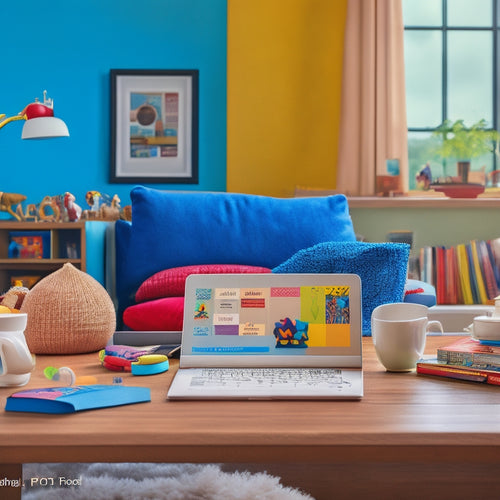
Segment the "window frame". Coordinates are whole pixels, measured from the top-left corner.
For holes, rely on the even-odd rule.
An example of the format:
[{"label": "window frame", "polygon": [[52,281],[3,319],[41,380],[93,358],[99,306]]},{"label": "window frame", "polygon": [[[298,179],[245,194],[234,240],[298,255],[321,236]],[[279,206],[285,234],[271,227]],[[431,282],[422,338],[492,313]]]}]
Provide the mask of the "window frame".
[{"label": "window frame", "polygon": [[[500,55],[500,37],[498,32],[500,25],[500,0],[492,0],[492,22],[490,26],[449,26],[447,17],[448,0],[440,0],[442,3],[442,13],[441,24],[431,25],[404,25],[404,31],[440,31],[442,42],[441,67],[442,74],[441,91],[441,124],[447,118],[448,106],[448,33],[456,31],[481,31],[492,32],[492,101],[493,105],[492,112],[492,129],[499,130],[500,110],[500,96],[497,88],[500,81],[500,65],[497,60]],[[407,128],[408,135],[413,132],[422,133],[432,133],[437,127],[408,127]],[[493,170],[500,169],[500,162],[496,154],[493,154]],[[425,193],[415,190],[411,190],[411,192],[418,192],[425,196]]]}]

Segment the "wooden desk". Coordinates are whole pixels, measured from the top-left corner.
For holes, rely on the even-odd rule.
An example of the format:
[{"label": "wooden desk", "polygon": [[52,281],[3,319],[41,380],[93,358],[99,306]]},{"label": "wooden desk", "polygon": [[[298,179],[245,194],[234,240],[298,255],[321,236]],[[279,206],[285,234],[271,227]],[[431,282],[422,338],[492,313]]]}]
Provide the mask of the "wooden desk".
[{"label": "wooden desk", "polygon": [[[422,376],[415,373],[391,374],[386,372],[376,359],[370,338],[363,340],[363,357],[365,380],[365,397],[360,401],[329,402],[323,401],[302,401],[168,402],[164,399],[177,364],[174,360],[170,372],[152,377],[123,376],[125,384],[150,386],[153,402],[68,415],[49,415],[0,412],[0,463],[67,462],[225,462],[229,467],[263,470],[282,476],[284,484],[302,487],[316,498],[358,498],[364,494],[374,498],[422,498],[439,494],[440,498],[478,498],[500,483],[500,387]],[[78,375],[97,375],[98,383],[111,383],[114,374],[101,367],[96,354],[69,356],[38,356],[36,369],[27,388],[50,385],[41,372],[47,366],[71,366]],[[434,353],[437,346],[451,342],[452,337],[428,337],[427,352]],[[14,390],[2,388],[0,392],[0,404],[4,408],[6,397]]]}]

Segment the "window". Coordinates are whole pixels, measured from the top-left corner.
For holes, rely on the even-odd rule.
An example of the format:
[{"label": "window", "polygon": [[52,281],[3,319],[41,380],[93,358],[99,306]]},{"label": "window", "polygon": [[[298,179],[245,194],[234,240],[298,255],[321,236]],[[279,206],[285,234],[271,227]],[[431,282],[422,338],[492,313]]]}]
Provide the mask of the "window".
[{"label": "window", "polygon": [[[497,85],[500,80],[497,59],[500,55],[498,32],[500,17],[500,0],[403,0],[403,13],[405,29],[405,69],[408,133],[409,167],[409,190],[424,188],[415,178],[427,163],[431,167],[433,181],[444,181],[458,175],[456,163],[462,158],[444,157],[435,151],[442,139],[432,133],[446,120],[452,123],[462,119],[467,128],[484,119],[486,128],[498,130],[500,114]],[[491,151],[476,158],[472,158],[470,182],[481,182],[482,178],[487,186],[496,186],[494,178],[490,173],[500,168],[500,158]]]}]

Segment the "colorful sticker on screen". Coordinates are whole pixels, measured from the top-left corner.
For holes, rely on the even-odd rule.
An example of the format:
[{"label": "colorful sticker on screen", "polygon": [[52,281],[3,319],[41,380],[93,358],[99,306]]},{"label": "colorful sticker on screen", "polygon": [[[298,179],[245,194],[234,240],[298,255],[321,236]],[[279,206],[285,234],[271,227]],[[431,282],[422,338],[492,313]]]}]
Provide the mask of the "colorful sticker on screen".
[{"label": "colorful sticker on screen", "polygon": [[349,347],[351,343],[350,286],[306,286],[300,287],[242,288],[196,289],[194,317],[197,325],[207,328],[197,328],[195,335],[199,338],[205,335],[220,340],[220,345],[239,345],[238,338],[255,337],[252,345],[266,345],[272,349],[298,349],[306,350],[310,348],[331,347]]}]

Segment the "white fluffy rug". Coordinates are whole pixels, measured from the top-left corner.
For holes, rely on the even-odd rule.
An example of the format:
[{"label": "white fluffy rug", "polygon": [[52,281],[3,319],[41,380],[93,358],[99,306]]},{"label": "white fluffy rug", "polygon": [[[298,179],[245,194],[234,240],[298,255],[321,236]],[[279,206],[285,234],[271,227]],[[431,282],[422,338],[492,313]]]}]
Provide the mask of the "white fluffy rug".
[{"label": "white fluffy rug", "polygon": [[67,464],[24,464],[23,469],[24,488],[22,495],[22,500],[186,500],[313,500],[311,496],[300,491],[280,485],[280,478],[263,473],[251,474],[247,472],[225,473],[219,465],[134,463],[111,464],[107,463],[83,464]]}]

